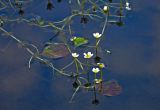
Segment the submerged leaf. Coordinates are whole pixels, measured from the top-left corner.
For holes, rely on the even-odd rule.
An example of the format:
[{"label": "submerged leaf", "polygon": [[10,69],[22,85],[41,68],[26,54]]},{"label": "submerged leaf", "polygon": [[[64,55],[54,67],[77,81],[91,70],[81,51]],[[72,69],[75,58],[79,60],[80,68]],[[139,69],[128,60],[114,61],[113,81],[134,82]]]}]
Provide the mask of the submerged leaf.
[{"label": "submerged leaf", "polygon": [[74,37],[74,38],[70,40],[73,42],[74,46],[76,46],[77,47],[88,43],[88,40],[86,38],[80,37]]},{"label": "submerged leaf", "polygon": [[99,100],[98,99],[94,99],[92,102],[92,104],[98,105],[99,104]]},{"label": "submerged leaf", "polygon": [[122,90],[121,86],[120,86],[116,80],[109,80],[111,81],[104,82],[97,84],[97,88],[100,94],[107,96],[116,96],[120,94]]},{"label": "submerged leaf", "polygon": [[55,59],[64,57],[68,55],[69,53],[69,52],[66,45],[62,43],[51,43],[46,46],[45,47],[43,50],[42,55],[48,58],[54,58]]}]

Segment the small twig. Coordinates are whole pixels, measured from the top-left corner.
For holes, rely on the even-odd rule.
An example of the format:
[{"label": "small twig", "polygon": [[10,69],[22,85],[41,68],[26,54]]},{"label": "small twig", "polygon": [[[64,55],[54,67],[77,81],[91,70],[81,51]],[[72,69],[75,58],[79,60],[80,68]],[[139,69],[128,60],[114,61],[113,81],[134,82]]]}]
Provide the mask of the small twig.
[{"label": "small twig", "polygon": [[29,64],[28,62],[29,68],[31,67],[31,62],[33,58],[33,56],[31,56],[29,60]]},{"label": "small twig", "polygon": [[80,86],[78,86],[72,96],[69,102],[72,103],[72,101],[74,98],[76,94],[80,88]]}]

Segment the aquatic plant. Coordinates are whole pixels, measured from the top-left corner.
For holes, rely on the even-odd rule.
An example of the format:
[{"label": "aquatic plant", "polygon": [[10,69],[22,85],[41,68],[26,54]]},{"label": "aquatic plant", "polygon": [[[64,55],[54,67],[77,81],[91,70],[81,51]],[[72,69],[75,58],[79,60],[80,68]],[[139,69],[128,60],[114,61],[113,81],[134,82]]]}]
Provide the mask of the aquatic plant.
[{"label": "aquatic plant", "polygon": [[[25,14],[26,14],[24,10],[27,5],[35,1],[33,0],[24,1],[22,0],[0,0],[0,11],[4,12],[8,10],[12,10],[16,12],[20,15],[11,16],[5,13],[0,14],[0,32],[4,33],[14,40],[25,49],[30,55],[29,64],[28,62],[28,67],[31,68],[31,63],[33,59],[44,64],[52,69],[53,74],[60,74],[69,78],[73,81],[72,85],[74,89],[74,92],[70,101],[71,103],[77,93],[80,89],[84,89],[88,91],[93,91],[94,95],[94,100],[91,102],[98,105],[99,101],[97,98],[97,93],[107,96],[115,96],[120,94],[122,90],[121,86],[120,86],[116,80],[112,80],[106,81],[103,72],[108,68],[105,63],[100,59],[104,59],[99,55],[99,50],[101,46],[101,40],[106,37],[105,32],[109,25],[123,26],[123,21],[122,21],[125,16],[126,11],[131,11],[130,3],[126,0],[93,0],[66,0],[65,2],[68,2],[71,8],[71,15],[57,21],[48,21],[43,18],[39,15],[32,14],[30,18],[26,17]],[[46,42],[42,52],[40,52],[40,49],[32,43],[22,40],[12,33],[6,30],[4,25],[11,23],[15,23],[16,22],[21,22],[25,23],[29,25],[33,25],[43,29],[50,30],[56,34]],[[102,29],[92,33],[92,35],[88,36],[81,36],[74,32],[73,28],[72,23],[75,17],[80,17],[80,23],[83,23],[83,25],[87,25],[88,22],[99,20],[103,25]],[[59,58],[63,59],[65,57],[73,57],[70,63],[66,65],[63,65],[63,68],[58,68],[53,64],[52,60]],[[47,10],[53,11],[52,9],[56,10],[56,6],[54,4],[55,1],[47,0],[47,6],[44,2]],[[63,39],[60,41],[54,41],[54,36],[61,36]],[[110,55],[111,51],[107,49],[102,49],[106,55]],[[57,0],[58,4],[65,1]],[[69,67],[75,68],[75,71],[71,69],[68,70]],[[75,5],[79,8],[72,8],[73,5]],[[94,38],[94,44],[90,39]],[[83,56],[83,59],[79,58],[79,57]],[[78,51],[83,48],[84,50]]]}]

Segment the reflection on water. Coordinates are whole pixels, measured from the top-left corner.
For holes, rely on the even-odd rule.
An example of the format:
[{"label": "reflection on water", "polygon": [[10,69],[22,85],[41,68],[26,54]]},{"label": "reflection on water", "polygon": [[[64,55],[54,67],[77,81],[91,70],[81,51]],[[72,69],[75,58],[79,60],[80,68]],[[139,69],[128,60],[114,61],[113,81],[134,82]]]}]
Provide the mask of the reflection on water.
[{"label": "reflection on water", "polygon": [[[131,14],[129,14],[125,21],[125,25],[122,27],[117,29],[117,27],[113,26],[106,32],[107,38],[102,41],[104,45],[103,46],[112,50],[112,54],[104,59],[107,63],[107,69],[105,72],[107,80],[112,79],[117,79],[122,86],[123,90],[122,94],[116,97],[105,97],[98,95],[100,100],[100,104],[96,106],[92,105],[91,102],[93,98],[92,94],[87,92],[81,91],[77,94],[73,103],[68,103],[73,92],[71,85],[72,81],[59,75],[54,75],[53,77],[51,70],[44,66],[36,62],[33,63],[32,67],[28,70],[28,62],[29,56],[27,52],[22,48],[17,47],[16,43],[8,38],[1,35],[0,38],[0,50],[6,47],[6,51],[0,51],[0,110],[46,110],[57,109],[61,110],[65,109],[72,110],[78,110],[82,109],[87,110],[102,110],[106,109],[115,110],[159,110],[160,94],[159,96],[160,89],[159,82],[160,84],[160,79],[158,78],[160,74],[159,64],[160,48],[160,43],[159,32],[160,26],[158,22],[160,17],[159,1],[157,0],[153,2],[146,0],[144,4],[144,0],[135,0],[130,2],[134,3],[133,4],[133,10]],[[6,26],[7,29],[12,32],[20,38],[33,43],[40,47],[41,51],[45,42],[54,35],[48,30],[40,29],[34,26],[29,26],[23,23],[19,23]],[[62,18],[69,13],[64,13],[62,6],[67,9],[68,5],[66,5],[66,2],[62,1],[60,5],[56,3],[53,5],[58,7],[51,9],[54,11],[48,12],[44,12],[45,6],[44,8],[43,3],[37,3],[40,1],[35,0],[35,4],[38,4],[37,7],[30,6],[29,8],[25,7],[25,13],[31,12],[32,8],[37,15],[41,15],[46,17],[46,19],[54,19],[54,20]],[[91,35],[90,28],[93,28],[93,30],[97,30],[97,24],[88,23],[86,27],[88,29],[82,29],[84,34],[87,36]],[[57,66],[61,66],[62,63],[66,63],[70,62],[65,58],[61,63],[59,60],[55,60]],[[75,30],[77,31],[81,30],[77,24],[73,24],[76,25]],[[65,14],[58,14],[58,10],[59,11]],[[52,16],[56,14],[58,16]]]}]

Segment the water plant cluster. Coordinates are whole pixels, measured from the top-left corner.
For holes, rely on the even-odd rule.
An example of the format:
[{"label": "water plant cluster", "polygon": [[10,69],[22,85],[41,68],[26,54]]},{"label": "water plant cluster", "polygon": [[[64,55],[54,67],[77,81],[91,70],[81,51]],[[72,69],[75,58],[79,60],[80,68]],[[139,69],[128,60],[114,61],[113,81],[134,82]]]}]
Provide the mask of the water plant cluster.
[{"label": "water plant cluster", "polygon": [[[96,93],[106,96],[115,96],[120,94],[122,90],[121,86],[120,86],[116,80],[112,80],[106,81],[105,76],[104,70],[108,68],[103,59],[99,53],[99,49],[101,49],[101,43],[104,37],[106,37],[105,32],[110,25],[114,25],[119,27],[124,25],[123,21],[125,17],[127,11],[131,11],[130,3],[126,0],[46,0],[45,2],[46,10],[51,11],[56,10],[55,2],[58,2],[60,4],[63,2],[67,2],[70,6],[70,11],[71,9],[70,15],[64,18],[57,21],[46,21],[39,15],[28,18],[25,16],[26,12],[24,7],[37,0],[0,0],[0,30],[1,34],[4,33],[19,44],[30,54],[30,58],[28,62],[28,67],[31,68],[33,59],[48,67],[52,69],[53,74],[61,74],[61,76],[65,76],[69,78],[73,81],[72,85],[74,90],[73,94],[71,97],[70,102],[72,102],[75,96],[80,89],[83,89],[94,94],[94,98],[92,101],[93,104],[98,104],[99,102]],[[11,33],[4,27],[7,23],[11,23],[14,22],[23,22],[29,25],[33,25],[45,29],[52,29],[55,36],[53,37],[48,40],[45,44],[42,51],[39,50],[39,47],[32,43],[25,41]],[[78,21],[83,25],[88,25],[89,22],[95,23],[98,19],[103,25],[98,28],[101,29],[94,32],[88,37],[86,36],[80,36],[75,33],[72,23],[75,17],[81,18]],[[64,58],[68,58],[72,59],[69,64],[65,65],[61,68],[57,68],[53,63],[56,59],[60,59],[65,62]],[[9,9],[17,12],[17,16],[13,18],[2,13],[3,11]],[[111,51],[107,49],[102,49],[104,55],[110,55]],[[63,36],[63,40],[56,42],[54,40],[55,37]],[[73,8],[75,4],[77,8]],[[93,39],[93,41],[90,40]]]}]

